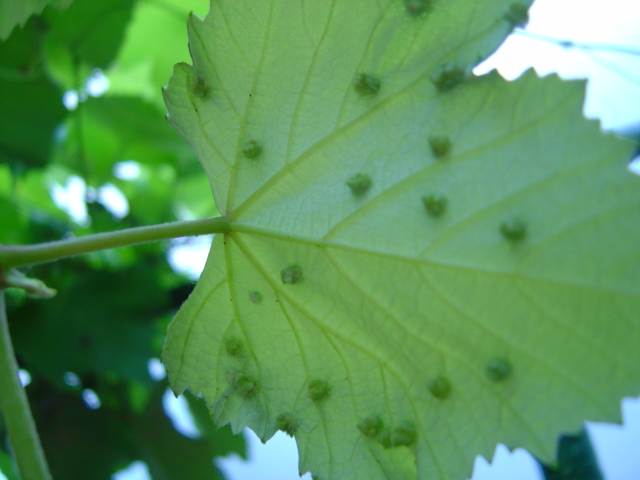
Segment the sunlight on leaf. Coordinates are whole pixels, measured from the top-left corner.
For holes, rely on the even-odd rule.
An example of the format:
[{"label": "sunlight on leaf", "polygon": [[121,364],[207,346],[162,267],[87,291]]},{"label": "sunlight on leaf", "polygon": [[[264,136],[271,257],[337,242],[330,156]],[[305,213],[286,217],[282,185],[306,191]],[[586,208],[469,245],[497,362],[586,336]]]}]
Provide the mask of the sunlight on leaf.
[{"label": "sunlight on leaf", "polygon": [[204,271],[194,291],[169,328],[163,356],[174,391],[188,389],[206,399],[218,424],[230,423],[236,433],[248,425],[265,441],[279,428],[295,436],[300,453],[300,470],[320,479],[461,479],[469,476],[475,455],[490,457],[497,443],[526,448],[545,461],[553,459],[558,433],[578,430],[583,419],[619,421],[619,399],[640,393],[638,270],[640,266],[640,182],[625,168],[633,146],[599,132],[598,125],[581,118],[584,83],[564,83],[555,78],[540,79],[530,72],[512,84],[493,74],[476,79],[470,73],[474,65],[496,48],[512,27],[510,1],[386,2],[215,2],[205,21],[192,17],[188,26],[193,65],[178,64],[165,95],[171,124],[193,145],[207,174],[218,210],[232,219],[232,232],[216,236]]}]

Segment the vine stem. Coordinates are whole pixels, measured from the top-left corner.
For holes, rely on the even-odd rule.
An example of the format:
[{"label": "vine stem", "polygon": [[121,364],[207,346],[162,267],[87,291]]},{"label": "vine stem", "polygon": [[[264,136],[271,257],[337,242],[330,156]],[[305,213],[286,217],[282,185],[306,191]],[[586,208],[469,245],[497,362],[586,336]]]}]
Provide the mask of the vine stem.
[{"label": "vine stem", "polygon": [[230,223],[228,217],[223,216],[201,220],[177,222],[119,230],[113,232],[103,233],[39,244],[22,246],[14,246],[0,245],[0,268],[6,270],[10,268],[43,263],[89,252],[179,237],[219,233],[226,233],[230,231]]},{"label": "vine stem", "polygon": [[9,436],[19,471],[23,480],[52,480],[35,426],[26,395],[18,377],[18,368],[10,337],[5,307],[4,292],[0,289],[0,407]]}]

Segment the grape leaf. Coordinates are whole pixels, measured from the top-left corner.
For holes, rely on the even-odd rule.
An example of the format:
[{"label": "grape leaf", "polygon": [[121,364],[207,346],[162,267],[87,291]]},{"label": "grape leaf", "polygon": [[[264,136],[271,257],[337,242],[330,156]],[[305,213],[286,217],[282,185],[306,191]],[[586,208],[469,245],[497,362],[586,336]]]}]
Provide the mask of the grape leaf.
[{"label": "grape leaf", "polygon": [[18,2],[11,0],[0,0],[0,40],[5,40],[11,33],[16,26],[24,26],[30,16],[41,12],[51,0],[23,0]]},{"label": "grape leaf", "polygon": [[170,326],[163,353],[174,391],[188,389],[206,399],[218,424],[230,422],[235,432],[248,425],[265,441],[279,429],[295,436],[300,453],[300,470],[321,479],[461,479],[469,474],[475,454],[490,455],[496,443],[525,447],[544,461],[552,460],[557,434],[578,429],[582,419],[618,421],[620,397],[640,393],[639,306],[640,181],[625,168],[632,148],[628,142],[599,133],[598,125],[581,117],[584,83],[567,83],[529,73],[509,84],[494,74],[474,79],[469,73],[474,63],[495,48],[513,25],[523,23],[523,7],[506,1],[438,1],[274,2],[214,2],[205,21],[193,17],[188,25],[193,65],[177,64],[165,95],[171,124],[193,145],[209,178],[217,208],[231,219],[231,231],[214,239],[206,267],[194,291]]}]

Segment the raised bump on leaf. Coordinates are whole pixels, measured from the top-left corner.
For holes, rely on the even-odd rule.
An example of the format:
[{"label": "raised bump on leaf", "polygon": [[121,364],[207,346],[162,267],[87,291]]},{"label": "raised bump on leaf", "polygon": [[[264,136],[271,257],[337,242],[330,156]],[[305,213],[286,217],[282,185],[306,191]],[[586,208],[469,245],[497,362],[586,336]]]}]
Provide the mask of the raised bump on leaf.
[{"label": "raised bump on leaf", "polygon": [[201,99],[205,99],[209,97],[211,93],[211,88],[204,74],[200,72],[194,76],[193,81],[192,91],[195,96]]},{"label": "raised bump on leaf", "polygon": [[427,196],[423,196],[422,199],[424,205],[430,215],[434,217],[439,217],[443,215],[446,209],[448,202],[447,198],[441,195],[431,195]]},{"label": "raised bump on leaf", "polygon": [[294,416],[290,413],[284,413],[277,416],[276,421],[276,428],[279,430],[284,432],[290,436],[293,437],[297,429],[297,425]]},{"label": "raised bump on leaf", "polygon": [[247,158],[253,160],[259,158],[263,152],[263,148],[260,143],[254,140],[248,140],[243,146],[243,155]]},{"label": "raised bump on leaf", "polygon": [[441,65],[434,73],[431,77],[431,81],[435,85],[439,92],[448,92],[461,83],[465,81],[467,75],[465,70],[461,67],[456,65]]},{"label": "raised bump on leaf", "polygon": [[404,0],[405,8],[407,12],[412,16],[419,16],[423,14],[428,13],[433,7],[433,0]]},{"label": "raised bump on leaf", "polygon": [[372,180],[370,176],[366,174],[361,173],[357,173],[350,178],[347,182],[347,184],[351,190],[354,196],[359,197],[365,195],[372,185]]},{"label": "raised bump on leaf", "polygon": [[249,298],[251,302],[256,303],[257,303],[261,302],[262,298],[262,296],[260,292],[256,291],[251,291],[249,294]]},{"label": "raised bump on leaf", "polygon": [[392,447],[391,440],[391,430],[388,428],[383,428],[380,432],[376,438],[376,439],[385,449],[389,449]]},{"label": "raised bump on leaf", "polygon": [[451,151],[452,145],[450,138],[446,136],[430,136],[428,140],[430,148],[433,154],[437,158],[442,158],[448,155]]},{"label": "raised bump on leaf", "polygon": [[310,398],[315,402],[320,402],[326,400],[330,396],[331,390],[330,386],[327,381],[323,380],[314,380],[309,383],[308,392]]},{"label": "raised bump on leaf", "polygon": [[518,242],[524,240],[527,232],[526,225],[522,220],[518,219],[513,219],[502,222],[500,226],[500,232],[504,238],[512,242]]},{"label": "raised bump on leaf", "polygon": [[528,11],[528,6],[520,2],[513,2],[509,7],[507,11],[504,16],[505,19],[514,26],[523,27],[527,24],[529,20]]},{"label": "raised bump on leaf", "polygon": [[247,399],[253,398],[257,393],[259,389],[259,384],[257,380],[254,376],[241,373],[237,373],[235,377],[235,385],[236,389],[241,396]]},{"label": "raised bump on leaf", "polygon": [[226,340],[225,345],[226,350],[227,354],[231,356],[236,357],[241,355],[243,349],[243,345],[241,340],[235,337],[231,337]]},{"label": "raised bump on leaf", "polygon": [[428,387],[431,394],[435,397],[441,400],[448,398],[450,396],[452,388],[450,382],[446,377],[442,376],[438,376],[429,382]]},{"label": "raised bump on leaf", "polygon": [[294,264],[287,267],[281,271],[281,279],[284,284],[297,284],[302,282],[304,278],[303,273],[302,267],[298,265]]},{"label": "raised bump on leaf", "polygon": [[357,427],[361,433],[365,436],[369,438],[376,438],[380,434],[384,427],[384,423],[382,419],[378,416],[372,416],[368,417],[358,424]]},{"label": "raised bump on leaf", "polygon": [[489,361],[486,366],[486,373],[490,380],[497,382],[503,381],[509,377],[512,373],[512,368],[511,363],[507,360],[503,358],[497,358]]},{"label": "raised bump on leaf", "polygon": [[405,446],[409,446],[415,443],[417,435],[415,426],[409,422],[403,424],[396,427],[393,431],[390,436],[390,442],[392,447]]},{"label": "raised bump on leaf", "polygon": [[380,80],[375,76],[370,74],[364,73],[360,73],[356,75],[353,84],[354,88],[359,95],[364,96],[368,96],[375,95],[380,90],[381,84]]}]

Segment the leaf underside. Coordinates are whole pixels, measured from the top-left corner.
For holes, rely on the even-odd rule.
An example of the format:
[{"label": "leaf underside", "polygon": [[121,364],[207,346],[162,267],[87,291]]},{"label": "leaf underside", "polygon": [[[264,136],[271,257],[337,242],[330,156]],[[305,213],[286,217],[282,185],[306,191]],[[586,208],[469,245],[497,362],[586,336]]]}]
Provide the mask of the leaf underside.
[{"label": "leaf underside", "polygon": [[235,432],[248,425],[265,441],[279,428],[295,436],[300,452],[300,470],[320,479],[461,479],[470,473],[474,455],[490,456],[497,442],[526,448],[544,460],[552,459],[558,433],[577,430],[584,419],[618,421],[620,398],[640,393],[639,339],[640,184],[625,168],[631,145],[600,133],[597,124],[581,118],[584,84],[537,78],[532,72],[510,84],[493,74],[475,79],[469,73],[475,63],[495,49],[512,27],[509,1],[443,2],[362,1],[300,2],[275,0],[270,2],[215,1],[205,21],[193,17],[188,25],[193,65],[178,64],[165,95],[171,124],[193,145],[209,178],[218,209],[232,218],[232,232],[216,236],[204,271],[194,291],[170,326],[163,354],[175,392],[187,389],[206,398],[218,425],[230,422]]}]

